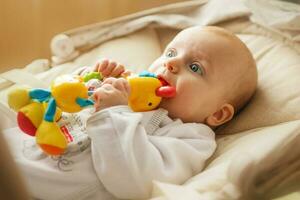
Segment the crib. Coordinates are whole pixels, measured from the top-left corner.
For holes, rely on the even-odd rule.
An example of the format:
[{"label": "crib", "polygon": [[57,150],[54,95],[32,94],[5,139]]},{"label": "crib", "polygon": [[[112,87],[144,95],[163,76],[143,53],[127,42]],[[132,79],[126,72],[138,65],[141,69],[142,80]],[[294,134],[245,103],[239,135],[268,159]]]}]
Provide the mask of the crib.
[{"label": "crib", "polygon": [[164,6],[111,20],[81,27],[58,34],[51,40],[52,60],[37,59],[22,69],[15,69],[1,74],[0,78],[2,120],[4,129],[16,126],[16,115],[7,107],[6,98],[7,92],[20,85],[47,88],[52,80],[59,75],[70,73],[79,67],[93,65],[99,58],[104,57],[117,60],[136,72],[143,70],[156,58],[160,55],[166,45],[176,33],[187,27],[197,25],[213,25],[225,28],[235,33],[250,49],[256,60],[259,74],[258,81],[258,88],[255,95],[248,105],[229,123],[217,129],[217,139],[218,147],[213,156],[209,160],[204,170],[181,185],[177,185],[153,181],[153,190],[151,200],[180,200],[209,199],[213,200],[240,199],[271,199],[291,192],[300,190],[300,75],[300,4],[296,4],[277,0],[256,0],[250,1],[228,0],[194,0]]}]

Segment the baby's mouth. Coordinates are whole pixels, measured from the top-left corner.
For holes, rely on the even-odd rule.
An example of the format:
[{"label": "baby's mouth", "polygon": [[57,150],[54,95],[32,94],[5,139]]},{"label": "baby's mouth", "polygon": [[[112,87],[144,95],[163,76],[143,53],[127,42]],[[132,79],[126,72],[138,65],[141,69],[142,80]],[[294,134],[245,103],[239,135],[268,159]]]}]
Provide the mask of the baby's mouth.
[{"label": "baby's mouth", "polygon": [[165,80],[163,76],[159,74],[158,76],[157,74],[157,77],[160,81],[162,84],[162,86],[169,86],[170,84]]},{"label": "baby's mouth", "polygon": [[170,98],[174,97],[176,94],[176,89],[175,87],[170,85],[169,82],[166,81],[162,75],[157,75],[157,77],[160,81],[162,85],[162,86],[157,89],[156,91],[156,95],[161,97]]}]

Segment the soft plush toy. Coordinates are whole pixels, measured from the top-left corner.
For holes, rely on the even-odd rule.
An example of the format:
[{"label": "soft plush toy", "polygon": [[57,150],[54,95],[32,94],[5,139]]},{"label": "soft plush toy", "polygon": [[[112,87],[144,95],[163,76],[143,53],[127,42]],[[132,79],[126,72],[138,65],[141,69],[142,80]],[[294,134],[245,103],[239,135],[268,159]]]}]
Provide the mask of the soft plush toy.
[{"label": "soft plush toy", "polygon": [[168,85],[164,80],[160,79],[154,74],[145,71],[136,76],[131,76],[127,77],[130,87],[130,94],[128,104],[134,112],[149,111],[155,109],[159,104],[161,100],[162,97],[167,98],[169,98],[175,96],[176,92],[175,88],[171,86]]},{"label": "soft plush toy", "polygon": [[50,90],[40,89],[33,89],[21,88],[11,91],[8,96],[8,103],[11,108],[18,112],[17,117],[17,121],[19,126],[22,131],[32,136],[36,136],[36,141],[43,151],[51,155],[58,155],[64,152],[67,146],[67,140],[60,128],[55,122],[60,119],[61,111],[72,113],[80,111],[83,107],[94,104],[88,97],[88,89],[85,85],[81,77],[65,75],[57,78],[51,84]]},{"label": "soft plush toy", "polygon": [[[50,155],[59,155],[63,153],[67,147],[68,141],[65,135],[56,122],[60,119],[62,112],[74,113],[79,111],[85,107],[93,104],[93,101],[89,97],[95,88],[101,86],[96,84],[102,79],[101,74],[93,72],[83,77],[71,75],[60,76],[53,81],[51,85],[50,90],[22,88],[16,89],[10,92],[8,96],[8,103],[11,108],[18,112],[17,117],[18,125],[23,132],[36,137],[36,141],[43,151]],[[155,75],[147,72],[143,72],[138,76],[127,77],[130,87],[129,105],[133,111],[148,111],[156,108],[159,104],[162,97],[170,97],[174,96],[176,92],[174,88],[165,84],[164,80],[159,80]]]}]

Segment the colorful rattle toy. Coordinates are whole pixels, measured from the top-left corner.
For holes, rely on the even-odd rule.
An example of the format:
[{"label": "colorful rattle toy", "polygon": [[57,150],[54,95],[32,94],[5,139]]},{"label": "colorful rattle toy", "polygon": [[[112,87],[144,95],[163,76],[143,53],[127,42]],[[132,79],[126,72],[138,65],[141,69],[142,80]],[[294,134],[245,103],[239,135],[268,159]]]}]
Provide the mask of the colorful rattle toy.
[{"label": "colorful rattle toy", "polygon": [[[51,85],[50,90],[21,88],[11,91],[8,95],[8,105],[17,112],[17,122],[21,130],[29,135],[36,137],[36,142],[44,152],[50,155],[58,155],[63,154],[68,144],[68,138],[60,128],[56,122],[60,119],[62,112],[74,113],[79,111],[85,107],[93,104],[94,103],[89,97],[93,92],[95,84],[93,82],[97,83],[101,82],[102,78],[101,74],[97,72],[92,72],[83,77],[71,75],[60,76],[53,81]],[[158,79],[155,75],[147,72],[143,72],[138,76],[133,76],[127,77],[130,87],[130,94],[128,103],[132,110],[137,112],[142,111],[147,111],[155,109],[159,104],[162,97],[173,97],[176,93],[175,88],[167,84],[162,79]]]},{"label": "colorful rattle toy", "polygon": [[18,112],[17,117],[17,121],[19,126],[22,131],[32,136],[36,136],[36,141],[43,151],[51,155],[59,155],[67,148],[67,141],[59,126],[55,122],[59,120],[61,116],[61,111],[72,113],[80,111],[83,107],[94,104],[88,97],[88,90],[82,80],[79,76],[69,76],[67,75],[56,78],[51,85],[50,90],[40,89],[30,89],[20,88],[10,92],[8,96],[8,103],[11,108]]},{"label": "colorful rattle toy", "polygon": [[128,104],[134,112],[149,111],[155,109],[159,104],[163,96],[165,98],[170,98],[176,96],[176,91],[174,87],[170,86],[162,79],[157,77],[155,74],[145,71],[136,76],[131,76],[127,77],[130,87],[130,94]]}]

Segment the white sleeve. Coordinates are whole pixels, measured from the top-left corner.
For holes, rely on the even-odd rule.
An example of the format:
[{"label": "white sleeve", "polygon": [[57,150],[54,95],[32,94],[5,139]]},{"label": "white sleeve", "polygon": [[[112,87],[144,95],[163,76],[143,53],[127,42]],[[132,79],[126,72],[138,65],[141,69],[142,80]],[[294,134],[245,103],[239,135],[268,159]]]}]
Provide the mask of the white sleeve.
[{"label": "white sleeve", "polygon": [[133,199],[141,199],[149,197],[151,193],[153,180],[157,180],[171,183],[180,184],[202,170],[205,162],[213,153],[216,147],[213,131],[205,125],[193,123],[186,124],[172,122],[164,127],[160,128],[151,135],[147,135],[145,128],[141,122],[143,117],[142,113],[132,112],[127,106],[117,106],[97,113],[90,118],[87,123],[87,131],[92,141],[92,156],[96,173],[106,189],[118,198]]}]

